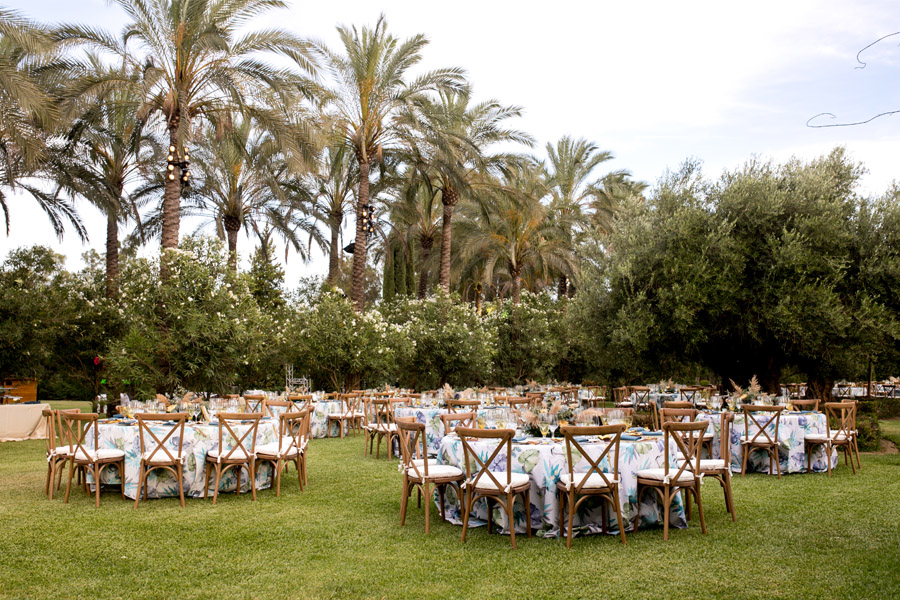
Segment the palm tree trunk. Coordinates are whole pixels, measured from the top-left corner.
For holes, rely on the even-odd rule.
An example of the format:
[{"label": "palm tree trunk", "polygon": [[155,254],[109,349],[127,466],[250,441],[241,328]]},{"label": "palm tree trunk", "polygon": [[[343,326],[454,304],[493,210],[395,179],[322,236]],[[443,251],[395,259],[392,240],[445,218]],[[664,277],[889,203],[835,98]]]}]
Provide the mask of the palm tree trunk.
[{"label": "palm tree trunk", "polygon": [[512,277],[512,288],[513,304],[518,305],[520,301],[521,281],[521,277],[519,269],[511,269]]},{"label": "palm tree trunk", "polygon": [[224,217],[224,227],[226,231],[229,254],[229,267],[233,272],[237,272],[237,248],[238,234],[240,230],[240,220],[235,217],[229,216]]},{"label": "palm tree trunk", "polygon": [[476,314],[481,317],[482,309],[482,293],[481,286],[479,285],[475,287],[475,302]]},{"label": "palm tree trunk", "polygon": [[567,296],[568,282],[566,275],[561,275],[559,279],[558,286],[558,299],[562,299]]},{"label": "palm tree trunk", "polygon": [[[161,241],[161,248],[163,252],[167,249],[177,249],[179,239],[180,217],[181,182],[179,175],[176,171],[174,179],[170,179],[167,173],[164,190]],[[176,148],[175,157],[180,156],[178,134],[180,119],[176,114],[168,122],[170,145]],[[165,261],[161,261],[160,272],[162,280],[168,276]]]},{"label": "palm tree trunk", "polygon": [[418,298],[423,299],[426,297],[428,288],[428,273],[427,262],[433,246],[433,238],[427,238],[420,241],[422,252],[418,289]]},{"label": "palm tree trunk", "polygon": [[356,214],[356,232],[352,268],[351,298],[354,308],[358,313],[363,311],[365,300],[364,296],[366,252],[366,232],[362,217],[362,206],[369,204],[369,164],[358,157],[359,163],[359,189]]},{"label": "palm tree trunk", "polygon": [[118,218],[117,212],[110,207],[107,216],[106,262],[106,297],[110,299],[114,299],[118,298],[119,261]]},{"label": "palm tree trunk", "polygon": [[327,283],[331,286],[336,286],[339,274],[340,254],[339,242],[340,232],[340,224],[343,219],[332,216],[330,220],[331,230],[331,235],[329,255],[329,267],[327,279]]},{"label": "palm tree trunk", "polygon": [[442,228],[441,249],[439,275],[440,286],[445,292],[449,293],[450,289],[450,267],[451,245],[451,224],[454,208],[458,201],[458,196],[454,190],[445,188],[442,191],[443,214],[442,219]]}]

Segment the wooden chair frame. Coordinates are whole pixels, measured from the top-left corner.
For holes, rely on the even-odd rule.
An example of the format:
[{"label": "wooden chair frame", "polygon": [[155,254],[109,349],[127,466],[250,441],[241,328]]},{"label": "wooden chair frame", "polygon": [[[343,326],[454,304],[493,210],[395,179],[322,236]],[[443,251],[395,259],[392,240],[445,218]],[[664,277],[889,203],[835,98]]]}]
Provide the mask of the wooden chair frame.
[{"label": "wooden chair frame", "polygon": [[451,423],[460,422],[462,427],[472,428],[476,428],[477,412],[461,412],[459,413],[454,413],[440,414],[439,417],[442,423],[444,431],[444,436],[449,434],[456,428]]},{"label": "wooden chair frame", "polygon": [[[171,472],[178,482],[178,488],[181,507],[185,507],[183,484],[183,465],[185,457],[183,452],[184,428],[188,413],[163,413],[159,414],[145,413],[135,415],[138,424],[139,434],[140,461],[138,483],[135,499],[134,508],[138,507],[143,489],[145,503],[148,499],[147,478],[152,470],[161,469]],[[169,421],[175,421],[161,440],[150,426],[154,424],[162,424]],[[166,447],[166,442],[177,432],[178,443],[177,454],[173,456],[170,448]],[[153,459],[161,452],[164,456],[161,461]],[[149,436],[151,440],[146,440],[145,433]],[[152,446],[148,456],[148,445]]]},{"label": "wooden chair frame", "polygon": [[[530,482],[515,487],[511,486],[512,462],[512,454],[511,441],[515,431],[510,429],[483,430],[472,428],[457,427],[456,431],[459,436],[463,446],[465,466],[465,480],[461,486],[464,491],[462,543],[466,541],[469,516],[474,507],[474,503],[482,497],[486,500],[488,511],[488,532],[492,533],[492,523],[490,501],[495,500],[506,513],[509,521],[512,548],[516,550],[514,510],[514,500],[516,495],[523,494],[526,512],[527,537],[532,537],[530,513]],[[486,461],[481,460],[480,456],[469,444],[469,438],[480,440],[498,440],[497,445]],[[488,468],[504,449],[506,453],[506,473],[507,485],[502,485]],[[496,490],[476,489],[477,484],[485,475],[496,486]],[[473,477],[472,458],[478,467]]]},{"label": "wooden chair frame", "polygon": [[[741,476],[745,476],[747,464],[750,453],[756,450],[763,450],[769,455],[769,474],[771,474],[773,459],[775,464],[778,479],[781,477],[779,454],[779,436],[780,418],[785,406],[742,405],[742,410],[744,421],[744,435],[741,441],[742,447],[742,463]],[[770,413],[771,415],[761,425],[759,420],[753,413]],[[751,419],[758,429],[751,439],[749,432]],[[774,440],[767,431],[767,427],[774,422],[775,426]]]},{"label": "wooden chair frame", "polygon": [[817,412],[819,408],[820,399],[803,399],[791,397],[789,401],[791,404],[794,411],[810,410]]},{"label": "wooden chair frame", "polygon": [[[607,532],[608,506],[611,505],[615,511],[622,544],[627,544],[618,490],[619,482],[619,455],[621,436],[626,427],[622,424],[607,426],[564,426],[560,428],[565,440],[567,463],[570,484],[566,485],[561,481],[557,483],[557,493],[567,500],[560,503],[560,520],[558,531],[562,531],[563,507],[568,510],[567,528],[566,530],[567,548],[571,547],[573,532],[573,518],[579,506],[590,497],[599,497],[602,501],[601,527],[604,534]],[[576,440],[574,436],[602,436],[613,434],[613,438],[605,447],[597,459],[593,459],[587,450]],[[579,472],[581,479],[576,483],[572,453],[572,446],[590,466],[586,472]],[[597,473],[605,483],[605,487],[585,487],[592,473]],[[600,466],[605,457],[613,466],[613,480],[609,479]],[[607,459],[611,450],[613,454],[612,460]]]},{"label": "wooden chair frame", "polygon": [[[398,438],[401,451],[401,467],[403,475],[400,516],[402,527],[405,523],[409,499],[413,488],[418,489],[420,502],[424,496],[425,512],[425,534],[430,532],[430,504],[432,500],[432,485],[438,490],[439,495],[441,520],[446,520],[445,509],[445,490],[447,485],[455,485],[457,489],[457,497],[462,498],[460,484],[465,478],[461,470],[457,474],[438,476],[429,473],[429,461],[425,441],[425,424],[398,420],[396,423],[398,431]],[[422,457],[417,460],[413,458],[413,448],[415,448],[415,454]]]},{"label": "wooden chair frame", "polygon": [[[851,400],[840,402],[825,402],[826,426],[826,439],[811,439],[807,437],[804,441],[807,458],[807,472],[811,472],[811,451],[813,446],[820,445],[826,445],[826,459],[828,476],[832,475],[831,460],[832,448],[839,448],[843,452],[846,466],[849,460],[853,475],[856,474],[857,467],[861,468],[856,431],[856,420],[857,402]],[[833,434],[831,423],[836,421],[838,425],[837,431]],[[854,452],[856,460],[854,465]]]},{"label": "wooden chair frame", "polygon": [[[660,480],[640,476],[639,471],[637,478],[637,513],[634,524],[634,532],[637,533],[640,525],[640,505],[643,492],[649,489],[654,490],[662,501],[664,513],[664,541],[668,540],[671,504],[678,493],[683,491],[685,495],[692,494],[696,500],[700,517],[702,534],[707,533],[700,489],[700,447],[703,433],[709,424],[706,420],[692,422],[662,422],[662,428],[664,435],[664,479]],[[670,440],[674,442],[684,457],[676,471],[674,477],[670,476],[669,453]],[[692,483],[682,483],[681,478],[686,472],[691,475]]]},{"label": "wooden chair frame", "polygon": [[734,418],[734,414],[730,412],[722,412],[720,435],[720,457],[724,462],[724,467],[720,469],[713,469],[703,468],[701,460],[701,471],[705,477],[712,478],[718,481],[722,487],[725,498],[726,508],[727,512],[731,515],[733,522],[737,521],[732,489],[731,484],[731,453],[730,436]]},{"label": "wooden chair frame", "polygon": [[364,414],[360,409],[360,404],[363,393],[355,392],[337,394],[338,398],[341,402],[342,406],[340,414],[332,414],[328,415],[328,435],[330,436],[330,426],[332,421],[338,421],[339,425],[339,438],[344,438],[344,424],[347,423],[349,429],[354,431],[354,435],[361,427]]},{"label": "wooden chair frame", "polygon": [[480,406],[481,402],[477,400],[453,399],[447,401],[447,409],[449,413],[478,411],[477,410]]},{"label": "wooden chair frame", "polygon": [[261,394],[246,394],[244,398],[248,412],[260,412],[265,413],[264,404],[266,400],[266,396]]},{"label": "wooden chair frame", "polygon": [[[279,419],[282,413],[298,412],[296,405],[291,400],[276,400],[264,400],[261,411],[265,417],[276,419]],[[285,411],[276,412],[271,408],[283,408]]]},{"label": "wooden chair frame", "polygon": [[312,394],[290,394],[287,398],[290,402],[294,403],[295,407],[298,411],[302,411],[307,408],[312,408],[313,396]]},{"label": "wooden chair frame", "polygon": [[[121,482],[121,496],[124,501],[125,473],[125,458],[124,451],[120,457],[99,458],[99,436],[98,413],[80,413],[64,412],[63,417],[66,430],[64,434],[69,442],[69,455],[67,459],[69,464],[69,472],[64,503],[68,503],[73,475],[76,468],[81,470],[84,491],[89,494],[86,476],[89,467],[94,478],[95,492],[95,505],[99,507],[101,484],[100,479],[103,470],[111,465],[117,465]],[[92,430],[93,436],[93,451],[85,446],[88,430]]]},{"label": "wooden chair frame", "polygon": [[[309,435],[310,418],[311,408],[306,408],[302,410],[288,411],[279,415],[279,434],[278,449],[276,454],[272,455],[257,451],[257,467],[264,462],[270,462],[273,467],[272,486],[276,488],[276,497],[280,497],[280,489],[282,474],[290,462],[294,462],[298,475],[298,481],[301,493],[303,491],[306,480],[306,469],[305,452]],[[285,439],[287,443],[285,448]]]},{"label": "wooden chair frame", "polygon": [[[391,460],[391,452],[393,440],[398,437],[397,425],[394,419],[394,408],[396,404],[404,402],[402,400],[394,398],[376,398],[371,401],[374,410],[375,420],[372,440],[373,443],[377,437],[376,458],[380,458],[380,448],[382,440],[386,439],[387,443],[387,459]],[[371,447],[369,451],[371,454]]]},{"label": "wooden chair frame", "polygon": [[629,407],[632,406],[631,402],[628,398],[629,391],[629,387],[625,386],[618,387],[613,387],[613,397],[614,405],[617,407],[627,404]]},{"label": "wooden chair frame", "polygon": [[55,492],[60,487],[65,465],[70,454],[69,441],[65,438],[61,415],[67,412],[80,413],[80,409],[54,410],[45,408],[42,412],[42,416],[47,422],[48,437],[47,442],[47,476],[45,486],[45,493],[51,501]]},{"label": "wooden chair frame", "polygon": [[[255,446],[259,422],[263,417],[262,413],[218,413],[217,418],[219,424],[217,456],[213,458],[207,453],[204,492],[204,499],[208,498],[208,493],[210,474],[210,465],[214,464],[216,474],[213,501],[213,505],[216,504],[219,491],[219,486],[223,475],[231,468],[237,468],[237,474],[236,495],[240,495],[241,477],[244,468],[248,469],[252,498],[256,502],[256,465]],[[232,427],[232,422],[252,421],[252,425],[239,437]],[[235,446],[230,449],[227,454],[223,454],[224,436],[226,430],[235,441]],[[249,451],[244,445],[244,441],[249,438],[250,446]]]}]

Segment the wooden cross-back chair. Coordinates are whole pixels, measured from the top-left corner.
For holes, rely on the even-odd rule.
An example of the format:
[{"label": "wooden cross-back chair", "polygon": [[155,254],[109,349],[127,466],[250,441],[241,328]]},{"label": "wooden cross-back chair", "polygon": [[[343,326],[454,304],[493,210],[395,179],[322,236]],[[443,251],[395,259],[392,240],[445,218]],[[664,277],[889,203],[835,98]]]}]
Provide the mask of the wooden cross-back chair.
[{"label": "wooden cross-back chair", "polygon": [[[237,477],[236,494],[240,496],[241,474],[245,468],[248,472],[253,502],[256,501],[256,439],[259,422],[263,417],[262,413],[218,413],[218,446],[207,454],[204,493],[204,500],[208,495],[209,481],[211,474],[210,466],[215,465],[215,483],[213,501],[215,506],[219,492],[219,486],[223,475],[230,469],[237,469]],[[251,422],[244,435],[238,435],[233,426],[243,422]],[[224,450],[225,433],[236,442],[230,450]]]},{"label": "wooden cross-back chair", "polygon": [[818,399],[808,399],[792,398],[789,400],[794,411],[818,411],[820,400]]},{"label": "wooden cross-back chair", "polygon": [[80,409],[56,410],[44,409],[41,417],[45,419],[48,437],[46,454],[47,462],[47,476],[45,486],[45,492],[52,501],[55,490],[59,489],[65,464],[70,454],[69,442],[64,433],[65,429],[62,424],[62,414],[67,412],[80,413]]},{"label": "wooden cross-back chair", "polygon": [[253,412],[262,412],[266,418],[267,417],[277,419],[279,418],[281,414],[289,412],[295,412],[298,410],[294,402],[287,400],[265,400],[262,405],[264,410],[260,411],[250,411]]},{"label": "wooden cross-back chair", "polygon": [[601,386],[588,386],[584,388],[589,392],[589,396],[585,398],[581,398],[581,404],[586,407],[595,408],[604,405],[605,399]]},{"label": "wooden cross-back chair", "polygon": [[625,386],[613,387],[613,398],[615,406],[632,407],[633,403],[629,397],[629,387]]},{"label": "wooden cross-back chair", "polygon": [[[99,449],[98,413],[79,413],[63,412],[64,435],[68,441],[69,453],[67,458],[69,469],[66,491],[64,502],[68,502],[70,494],[72,479],[76,468],[82,471],[84,491],[88,493],[86,474],[89,469],[93,476],[95,488],[95,504],[98,508],[101,488],[101,477],[103,470],[111,465],[117,466],[121,482],[121,494],[124,501],[125,471],[125,452],[118,449]],[[88,431],[92,432],[92,444],[88,444]]]},{"label": "wooden cross-back chair", "polygon": [[786,385],[790,399],[798,399],[803,397],[803,391],[801,387],[805,388],[805,384],[797,383],[789,383]]},{"label": "wooden cross-back chair", "polygon": [[[827,471],[831,477],[831,457],[833,448],[838,448],[844,453],[845,465],[848,461],[855,475],[857,467],[861,467],[857,442],[856,425],[857,402],[853,401],[846,401],[842,402],[825,402],[826,424],[826,434],[807,434],[804,441],[807,457],[807,471],[811,472],[811,454],[814,447],[824,445],[826,453]],[[832,423],[836,423],[838,428],[832,429]],[[854,453],[856,458],[854,465]]]},{"label": "wooden cross-back chair", "polygon": [[[445,489],[447,485],[456,485],[458,490],[464,478],[463,472],[457,467],[450,465],[429,464],[425,438],[425,424],[398,420],[396,424],[399,432],[398,437],[400,445],[403,477],[401,504],[401,526],[405,525],[409,497],[413,489],[417,488],[421,493],[418,498],[425,498],[425,533],[429,534],[430,524],[430,506],[432,499],[432,485],[436,488],[439,494],[441,519],[445,521]],[[463,497],[459,492],[457,497]]]},{"label": "wooden cross-back chair", "polygon": [[[177,481],[181,507],[184,508],[183,469],[185,456],[183,452],[184,428],[188,413],[164,413],[158,414],[146,413],[136,415],[139,431],[140,463],[137,489],[134,508],[138,507],[143,489],[145,502],[148,498],[147,478],[152,471],[159,469],[170,471]],[[167,427],[166,433],[161,439],[153,428]],[[171,439],[176,440],[177,448],[173,451],[166,443]]]},{"label": "wooden cross-back chair", "polygon": [[[637,471],[637,499],[638,509],[634,524],[634,532],[637,533],[640,523],[640,508],[642,494],[647,490],[653,490],[662,501],[664,517],[664,540],[668,540],[668,536],[671,505],[678,493],[682,491],[695,497],[700,517],[702,533],[706,534],[706,527],[700,491],[700,449],[703,431],[709,426],[707,421],[696,421],[692,422],[663,422],[665,459],[662,468],[644,469]],[[674,443],[682,455],[682,459],[677,467],[670,467],[668,458],[670,443]]]},{"label": "wooden cross-back chair", "polygon": [[[514,500],[517,495],[523,495],[526,518],[527,534],[530,538],[532,534],[530,511],[530,479],[526,473],[512,473],[512,456],[511,441],[515,431],[508,429],[484,430],[471,428],[456,427],[456,431],[463,445],[465,468],[465,479],[461,486],[464,490],[462,542],[465,544],[469,517],[476,501],[482,497],[486,500],[488,511],[488,531],[492,533],[491,501],[495,501],[507,515],[512,548],[516,549],[515,535]],[[483,461],[478,451],[470,445],[470,439],[474,441],[490,442],[494,440],[497,444],[487,459]],[[506,460],[505,470],[501,472],[490,471],[489,467],[502,452],[505,452]]]},{"label": "wooden cross-back chair", "polygon": [[679,391],[679,400],[683,402],[688,402],[692,404],[692,406],[697,406],[702,400],[702,394],[705,388],[700,386],[683,386]]},{"label": "wooden cross-back chair", "polygon": [[841,399],[848,399],[852,398],[852,391],[853,383],[842,383],[840,382],[835,384],[836,390],[834,394],[836,398]]},{"label": "wooden cross-back chair", "polygon": [[330,436],[331,422],[337,422],[339,427],[339,437],[343,438],[344,434],[345,425],[355,432],[361,428],[365,415],[360,406],[362,394],[357,392],[343,393],[338,396],[341,402],[341,412],[338,414],[328,414],[328,433]]},{"label": "wooden cross-back chair", "polygon": [[370,425],[372,427],[371,440],[374,443],[377,438],[376,458],[380,458],[380,449],[382,440],[387,441],[387,457],[390,461],[393,441],[398,437],[397,425],[394,419],[394,406],[403,401],[395,398],[375,398],[371,402],[374,420]]},{"label": "wooden cross-back chair", "polygon": [[294,404],[296,409],[301,411],[311,406],[313,399],[313,394],[289,394],[286,399]]},{"label": "wooden cross-back chair", "polygon": [[[769,458],[769,473],[772,473],[772,463],[774,462],[778,478],[781,477],[779,454],[779,430],[781,413],[785,410],[783,406],[742,405],[742,410],[744,421],[744,435],[741,440],[742,450],[742,464],[741,475],[745,476],[749,455],[755,451],[765,451]],[[757,430],[754,435],[750,437],[750,426],[751,422],[756,426]],[[770,435],[767,428],[774,423],[774,434]]]},{"label": "wooden cross-back chair", "polygon": [[247,412],[265,412],[264,408],[264,404],[266,400],[266,396],[262,394],[245,394],[244,399],[246,403]]},{"label": "wooden cross-back chair", "polygon": [[[568,511],[568,516],[566,532],[567,548],[571,547],[573,532],[573,517],[579,506],[586,500],[592,497],[600,498],[602,505],[602,532],[606,534],[609,505],[615,511],[622,544],[626,543],[625,531],[619,498],[619,454],[621,435],[625,429],[624,424],[610,426],[564,426],[560,428],[565,440],[567,463],[567,471],[563,472],[557,485],[557,493],[565,497],[566,502],[560,502]],[[606,436],[614,436],[596,459],[581,444],[575,436]],[[573,461],[572,451],[573,447],[581,459],[588,463],[588,471],[574,471],[577,460]],[[604,458],[612,467],[612,474],[602,469]],[[560,515],[559,532],[563,529],[562,524],[563,512],[561,508]]]},{"label": "wooden cross-back chair", "polygon": [[530,409],[533,405],[533,400],[527,397],[514,396],[510,396],[506,398],[506,403],[509,408],[513,410],[517,410]]},{"label": "wooden cross-back chair", "polygon": [[737,521],[731,483],[731,447],[730,438],[735,414],[731,412],[722,412],[720,435],[720,459],[700,459],[700,466],[701,472],[706,477],[712,478],[718,481],[722,487],[725,498],[726,509],[731,515],[733,522]]},{"label": "wooden cross-back chair", "polygon": [[278,441],[267,444],[261,445],[256,449],[257,463],[268,462],[273,465],[273,485],[276,489],[276,497],[280,496],[281,477],[284,471],[292,461],[296,466],[300,491],[303,491],[306,480],[305,454],[308,443],[311,409],[307,407],[299,411],[287,411],[279,415],[279,432]]},{"label": "wooden cross-back chair", "polygon": [[[695,422],[699,413],[697,409],[691,407],[691,403],[679,401],[666,401],[663,408],[659,410],[661,423],[670,422]],[[712,458],[712,444],[714,440],[714,432],[710,429],[706,429],[700,434],[695,434],[702,436],[701,442],[702,446],[707,448],[710,458]]]},{"label": "wooden cross-back chair", "polygon": [[457,422],[461,427],[474,428],[476,425],[477,412],[457,412],[438,415],[442,423],[445,435],[452,433],[456,426]]},{"label": "wooden cross-back chair", "polygon": [[450,413],[463,412],[470,412],[479,408],[480,404],[479,400],[452,399],[447,401],[447,408]]}]

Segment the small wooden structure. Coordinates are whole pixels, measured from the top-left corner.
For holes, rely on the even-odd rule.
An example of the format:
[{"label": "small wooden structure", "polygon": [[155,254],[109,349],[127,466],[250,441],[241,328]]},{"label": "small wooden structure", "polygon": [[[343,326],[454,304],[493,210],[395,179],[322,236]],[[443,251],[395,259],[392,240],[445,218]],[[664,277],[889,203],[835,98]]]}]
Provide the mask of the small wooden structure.
[{"label": "small wooden structure", "polygon": [[[0,391],[2,391],[2,403],[20,402],[32,402],[37,400],[37,380],[33,378],[3,378],[0,382]],[[14,401],[10,398],[16,398]]]}]

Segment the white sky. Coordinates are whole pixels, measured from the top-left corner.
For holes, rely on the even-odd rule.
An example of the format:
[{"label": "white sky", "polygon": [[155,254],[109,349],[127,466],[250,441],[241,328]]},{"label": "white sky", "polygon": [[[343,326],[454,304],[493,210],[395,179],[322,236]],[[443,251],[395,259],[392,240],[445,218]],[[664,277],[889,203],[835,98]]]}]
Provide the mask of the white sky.
[{"label": "white sky", "polygon": [[[857,70],[856,53],[872,41],[900,29],[896,1],[860,0],[721,2],[512,2],[459,0],[455,3],[346,0],[314,3],[288,0],[290,8],[263,18],[257,27],[279,26],[338,46],[335,24],[372,24],[383,11],[395,36],[403,37],[422,32],[432,41],[424,53],[423,67],[459,66],[467,70],[477,96],[524,107],[524,117],[514,124],[537,138],[536,154],[543,156],[543,145],[565,135],[588,138],[616,155],[608,169],[628,168],[636,178],[653,184],[667,168],[676,169],[687,156],[701,159],[711,179],[755,156],[784,160],[792,156],[810,160],[841,144],[869,169],[860,192],[880,195],[900,173],[900,114],[860,126],[826,129],[806,128],[806,120],[819,112],[833,112],[839,121],[861,121],[883,111],[900,109],[900,36],[890,38],[863,54],[868,68]],[[0,256],[23,244],[44,243],[67,255],[69,268],[81,267],[80,254],[90,246],[103,251],[106,223],[97,211],[85,205],[81,211],[92,239],[86,247],[69,234],[61,244],[32,200],[13,199],[10,236],[0,236]],[[80,22],[118,32],[126,17],[103,0],[0,0],[4,5],[42,22]],[[287,264],[287,284],[291,288],[300,276],[325,273],[328,261],[320,253],[306,266],[293,254]],[[242,236],[238,244],[246,260],[251,240]],[[183,222],[182,233],[192,232],[195,226]]]}]

